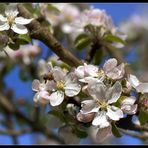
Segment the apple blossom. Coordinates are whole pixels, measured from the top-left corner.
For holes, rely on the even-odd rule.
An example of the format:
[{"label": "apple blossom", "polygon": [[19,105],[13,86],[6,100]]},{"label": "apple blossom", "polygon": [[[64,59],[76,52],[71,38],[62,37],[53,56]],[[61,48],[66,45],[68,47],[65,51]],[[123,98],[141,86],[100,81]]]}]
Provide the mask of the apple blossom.
[{"label": "apple blossom", "polygon": [[117,60],[114,58],[110,58],[112,59],[107,60],[103,66],[103,69],[106,75],[110,78],[114,80],[117,80],[123,78],[123,77],[125,73],[125,68],[124,70],[125,65],[126,64],[122,63],[121,64],[117,66]]},{"label": "apple blossom", "polygon": [[92,122],[92,125],[97,126],[99,126],[99,128],[104,128],[110,126],[110,120],[118,121],[119,119],[123,117],[123,113],[122,110],[115,106],[111,104],[116,102],[119,98],[121,94],[122,90],[122,86],[121,86],[120,82],[117,81],[112,87],[108,88],[105,86],[103,82],[97,82],[93,84],[88,84],[88,88],[87,88],[90,95],[93,99],[91,100],[86,100],[81,102],[82,104],[82,109],[79,111],[83,114],[86,114],[94,112],[96,113],[94,118]]},{"label": "apple blossom", "polygon": [[53,106],[57,106],[61,104],[63,102],[64,98],[64,94],[69,97],[71,97],[75,96],[80,92],[81,88],[81,86],[77,83],[76,78],[74,74],[75,73],[71,73],[67,74],[68,73],[64,71],[59,67],[54,67],[52,71],[53,73],[53,77],[55,81],[54,83],[54,87],[50,88],[53,90],[51,90],[52,92],[50,96],[50,104]]},{"label": "apple blossom", "polygon": [[102,81],[104,80],[104,76],[103,71],[99,70],[100,69],[96,66],[92,65],[89,64],[88,66],[85,62],[83,66],[80,66],[75,69],[75,73],[77,77],[78,77],[80,82],[88,83],[89,82],[99,80],[97,81]]},{"label": "apple blossom", "polygon": [[131,114],[135,114],[137,111],[137,104],[134,104],[136,100],[136,97],[132,96],[128,97],[126,97],[121,103],[121,109],[122,109],[124,113]]},{"label": "apple blossom", "polygon": [[136,91],[142,93],[142,94],[147,93],[148,93],[148,83],[143,83],[139,81],[135,75],[130,74],[128,78],[128,80],[132,87],[136,89]]},{"label": "apple blossom", "polygon": [[19,13],[16,7],[10,5],[10,7],[9,5],[5,11],[5,13],[6,17],[5,17],[2,15],[0,15],[0,31],[2,31],[12,29],[15,33],[22,34],[26,34],[28,31],[26,27],[23,25],[26,25],[30,23],[33,19],[28,19],[21,17],[17,17],[17,16]]},{"label": "apple blossom", "polygon": [[36,79],[32,82],[32,90],[36,92],[37,92],[34,97],[33,100],[35,103],[35,104],[39,105],[37,104],[43,104],[44,105],[49,103],[50,101],[50,96],[49,98],[50,95],[48,91],[48,87],[50,87],[51,83],[51,82],[46,83],[42,82],[44,83],[40,83],[40,81]]}]

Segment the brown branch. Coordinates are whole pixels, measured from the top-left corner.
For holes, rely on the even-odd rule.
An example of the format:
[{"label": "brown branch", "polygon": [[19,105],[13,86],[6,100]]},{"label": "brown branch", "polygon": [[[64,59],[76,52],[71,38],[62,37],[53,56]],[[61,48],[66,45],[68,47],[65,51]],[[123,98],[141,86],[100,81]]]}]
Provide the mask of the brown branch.
[{"label": "brown branch", "polygon": [[19,136],[23,134],[30,133],[32,132],[32,130],[28,128],[29,129],[22,129],[17,131],[15,130],[10,129],[8,130],[0,130],[0,135],[8,135],[15,136]]},{"label": "brown branch", "polygon": [[132,131],[126,130],[119,128],[120,129],[118,130],[124,134],[137,138],[144,140],[147,140],[148,138],[148,134],[141,133],[143,134],[139,133],[136,133]]},{"label": "brown branch", "polygon": [[[83,64],[82,61],[81,61],[76,57],[67,49],[63,47],[64,46],[60,44],[53,36],[50,32],[49,28],[45,27],[42,27],[40,23],[36,20],[34,20],[29,24],[27,26],[30,32],[30,36],[35,39],[37,39],[41,41],[46,44],[49,48],[59,56],[61,60],[71,66],[78,66]],[[20,13],[20,15],[26,18],[33,18],[29,11],[21,4],[18,4],[18,9]]]},{"label": "brown branch", "polygon": [[16,118],[21,119],[26,122],[30,127],[31,125],[32,131],[36,132],[40,132],[48,137],[48,138],[53,139],[57,141],[62,144],[64,144],[64,141],[61,139],[51,131],[39,122],[37,122],[31,119],[19,111],[13,103],[4,96],[1,93],[0,96],[0,107],[8,114],[13,114]]}]

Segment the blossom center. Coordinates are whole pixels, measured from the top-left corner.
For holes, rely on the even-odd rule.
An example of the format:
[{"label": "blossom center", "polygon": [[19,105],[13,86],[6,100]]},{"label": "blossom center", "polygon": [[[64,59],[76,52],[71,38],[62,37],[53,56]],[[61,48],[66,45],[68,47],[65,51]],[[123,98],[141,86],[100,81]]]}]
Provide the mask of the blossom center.
[{"label": "blossom center", "polygon": [[57,81],[56,85],[57,89],[62,90],[63,90],[65,86],[65,83],[62,79],[61,81]]},{"label": "blossom center", "polygon": [[103,77],[104,75],[104,71],[103,70],[99,70],[97,73],[98,78],[99,77]]},{"label": "blossom center", "polygon": [[104,101],[97,101],[98,107],[102,110],[106,110],[108,106],[108,104]]},{"label": "blossom center", "polygon": [[14,22],[15,18],[12,16],[7,16],[7,20],[9,25],[12,25]]}]

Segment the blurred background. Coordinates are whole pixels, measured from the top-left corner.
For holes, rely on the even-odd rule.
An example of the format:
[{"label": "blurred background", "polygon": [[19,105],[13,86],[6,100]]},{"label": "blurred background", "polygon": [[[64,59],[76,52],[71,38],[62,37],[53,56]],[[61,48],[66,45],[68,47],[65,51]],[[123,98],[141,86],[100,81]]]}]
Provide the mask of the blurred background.
[{"label": "blurred background", "polygon": [[[148,4],[132,3],[128,4],[108,3],[110,4],[104,3],[89,3],[86,7],[90,6],[94,8],[105,9],[107,13],[111,16],[114,24],[118,27],[128,36],[127,43],[125,47],[120,49],[123,55],[125,60],[129,63],[132,68],[137,76],[143,81],[148,81],[148,48],[147,50],[148,44]],[[5,86],[5,95],[10,96],[15,104],[19,106],[19,108],[25,115],[30,116],[34,113],[33,106],[34,108],[33,97],[35,93],[32,90],[32,79],[28,79],[27,66],[33,61],[35,64],[41,58],[45,59],[53,53],[40,41],[34,40],[34,48],[37,48],[36,53],[32,52],[31,55],[37,55],[36,58],[28,59],[27,56],[28,52],[25,57],[21,57],[22,62],[18,62],[14,64],[16,66],[8,66],[3,72],[2,70],[6,63],[3,59],[6,58],[2,55],[5,53],[0,53],[0,79],[1,77],[0,84],[0,88]],[[42,134],[36,133],[22,134],[16,137],[13,137],[0,132],[0,144],[14,144],[14,140],[18,144],[49,144],[53,142],[47,139]],[[148,141],[143,141],[139,139],[131,137],[127,135],[125,135],[119,138],[112,137],[105,142],[105,144],[146,144]],[[10,118],[5,116],[3,111],[0,111],[0,131],[7,128],[5,122],[9,122]],[[12,118],[13,122],[13,128],[18,129],[21,127],[26,127],[25,123],[18,121]],[[91,144],[97,143],[89,137],[81,140],[79,144]],[[22,50],[32,48],[28,45],[27,47],[22,47]],[[42,113],[43,114],[47,113],[45,108]],[[12,62],[8,60],[7,63],[8,64]],[[33,69],[30,73],[34,73]],[[53,129],[55,133],[56,133],[56,129]],[[13,55],[13,56],[17,58],[18,57]],[[31,68],[34,69],[35,67]]]}]

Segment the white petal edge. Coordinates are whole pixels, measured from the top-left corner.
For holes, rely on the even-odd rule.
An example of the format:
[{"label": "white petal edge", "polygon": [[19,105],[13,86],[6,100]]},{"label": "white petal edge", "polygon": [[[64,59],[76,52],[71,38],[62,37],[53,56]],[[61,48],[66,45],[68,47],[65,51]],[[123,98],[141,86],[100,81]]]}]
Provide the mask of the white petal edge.
[{"label": "white petal edge", "polygon": [[109,123],[107,118],[109,117],[106,116],[106,112],[105,111],[101,111],[97,113],[92,122],[92,125],[97,126],[101,127],[99,128],[104,128],[109,126],[111,124]]},{"label": "white petal edge", "polygon": [[123,118],[123,111],[119,108],[114,106],[110,106],[107,108],[107,112],[106,115],[111,119],[115,121],[117,121],[121,118]]},{"label": "white petal edge", "polygon": [[17,24],[13,24],[11,27],[11,28],[15,33],[22,34],[26,34],[28,31],[26,27],[22,25]]},{"label": "white petal edge", "polygon": [[0,31],[9,30],[10,27],[8,23],[3,23],[1,24],[0,22]]},{"label": "white petal edge", "polygon": [[15,19],[15,23],[18,24],[25,25],[30,23],[33,19],[28,19],[21,17],[16,17]]},{"label": "white petal edge", "polygon": [[62,91],[55,91],[57,92],[53,92],[50,96],[50,102],[51,106],[57,106],[61,104],[63,102],[64,98],[64,92]]}]

